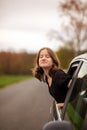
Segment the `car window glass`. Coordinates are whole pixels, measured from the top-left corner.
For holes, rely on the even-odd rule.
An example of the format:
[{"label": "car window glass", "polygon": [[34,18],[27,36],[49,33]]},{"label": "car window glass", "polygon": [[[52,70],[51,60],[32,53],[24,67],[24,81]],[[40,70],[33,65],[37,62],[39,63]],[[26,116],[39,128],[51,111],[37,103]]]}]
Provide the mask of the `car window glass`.
[{"label": "car window glass", "polygon": [[67,106],[67,114],[72,123],[76,130],[82,130],[83,123],[87,110],[87,63],[85,62],[84,62],[80,70],[79,71],[76,82],[74,86],[74,88],[72,92],[70,101]]}]

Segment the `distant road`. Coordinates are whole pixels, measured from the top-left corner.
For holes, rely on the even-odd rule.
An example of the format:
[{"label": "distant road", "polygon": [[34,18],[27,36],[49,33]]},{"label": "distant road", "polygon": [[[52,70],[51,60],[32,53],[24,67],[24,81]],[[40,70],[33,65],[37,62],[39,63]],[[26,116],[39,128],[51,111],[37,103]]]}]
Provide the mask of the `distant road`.
[{"label": "distant road", "polygon": [[27,80],[19,83],[8,86],[3,89],[0,89],[0,130],[42,130],[42,126],[47,122],[50,120],[50,107],[52,103],[52,99],[50,95],[49,94],[48,89],[46,85],[46,84],[40,82],[36,79],[30,79],[32,80]]}]

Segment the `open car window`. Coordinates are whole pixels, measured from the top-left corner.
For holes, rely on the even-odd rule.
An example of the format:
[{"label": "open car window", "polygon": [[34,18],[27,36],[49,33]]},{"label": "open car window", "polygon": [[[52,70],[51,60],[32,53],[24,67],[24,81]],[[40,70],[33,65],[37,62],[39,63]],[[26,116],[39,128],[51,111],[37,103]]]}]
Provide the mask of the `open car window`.
[{"label": "open car window", "polygon": [[73,77],[74,73],[75,73],[77,68],[79,65],[80,61],[75,61],[77,62],[72,63],[68,69],[67,73]]}]

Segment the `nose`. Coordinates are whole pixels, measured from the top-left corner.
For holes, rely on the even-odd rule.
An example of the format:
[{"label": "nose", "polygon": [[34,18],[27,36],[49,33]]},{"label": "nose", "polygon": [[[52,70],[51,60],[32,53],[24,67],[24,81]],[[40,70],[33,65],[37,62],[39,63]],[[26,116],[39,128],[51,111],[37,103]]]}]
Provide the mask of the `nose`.
[{"label": "nose", "polygon": [[46,56],[44,56],[43,55],[42,60],[45,60],[46,58]]},{"label": "nose", "polygon": [[44,57],[42,58],[43,62],[46,58]]}]

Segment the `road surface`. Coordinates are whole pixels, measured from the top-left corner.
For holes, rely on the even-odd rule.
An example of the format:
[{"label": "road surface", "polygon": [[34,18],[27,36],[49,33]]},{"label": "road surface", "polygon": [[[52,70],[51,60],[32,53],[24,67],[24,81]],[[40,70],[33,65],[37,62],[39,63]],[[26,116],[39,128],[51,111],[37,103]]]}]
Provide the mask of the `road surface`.
[{"label": "road surface", "polygon": [[49,94],[48,89],[45,83],[42,83],[37,80],[38,79],[32,78],[34,79],[24,81],[17,83],[14,84],[6,87],[4,89],[0,89],[0,130],[42,130],[43,125],[50,120],[51,116],[50,115],[50,107],[52,104],[52,99],[50,95]]}]

